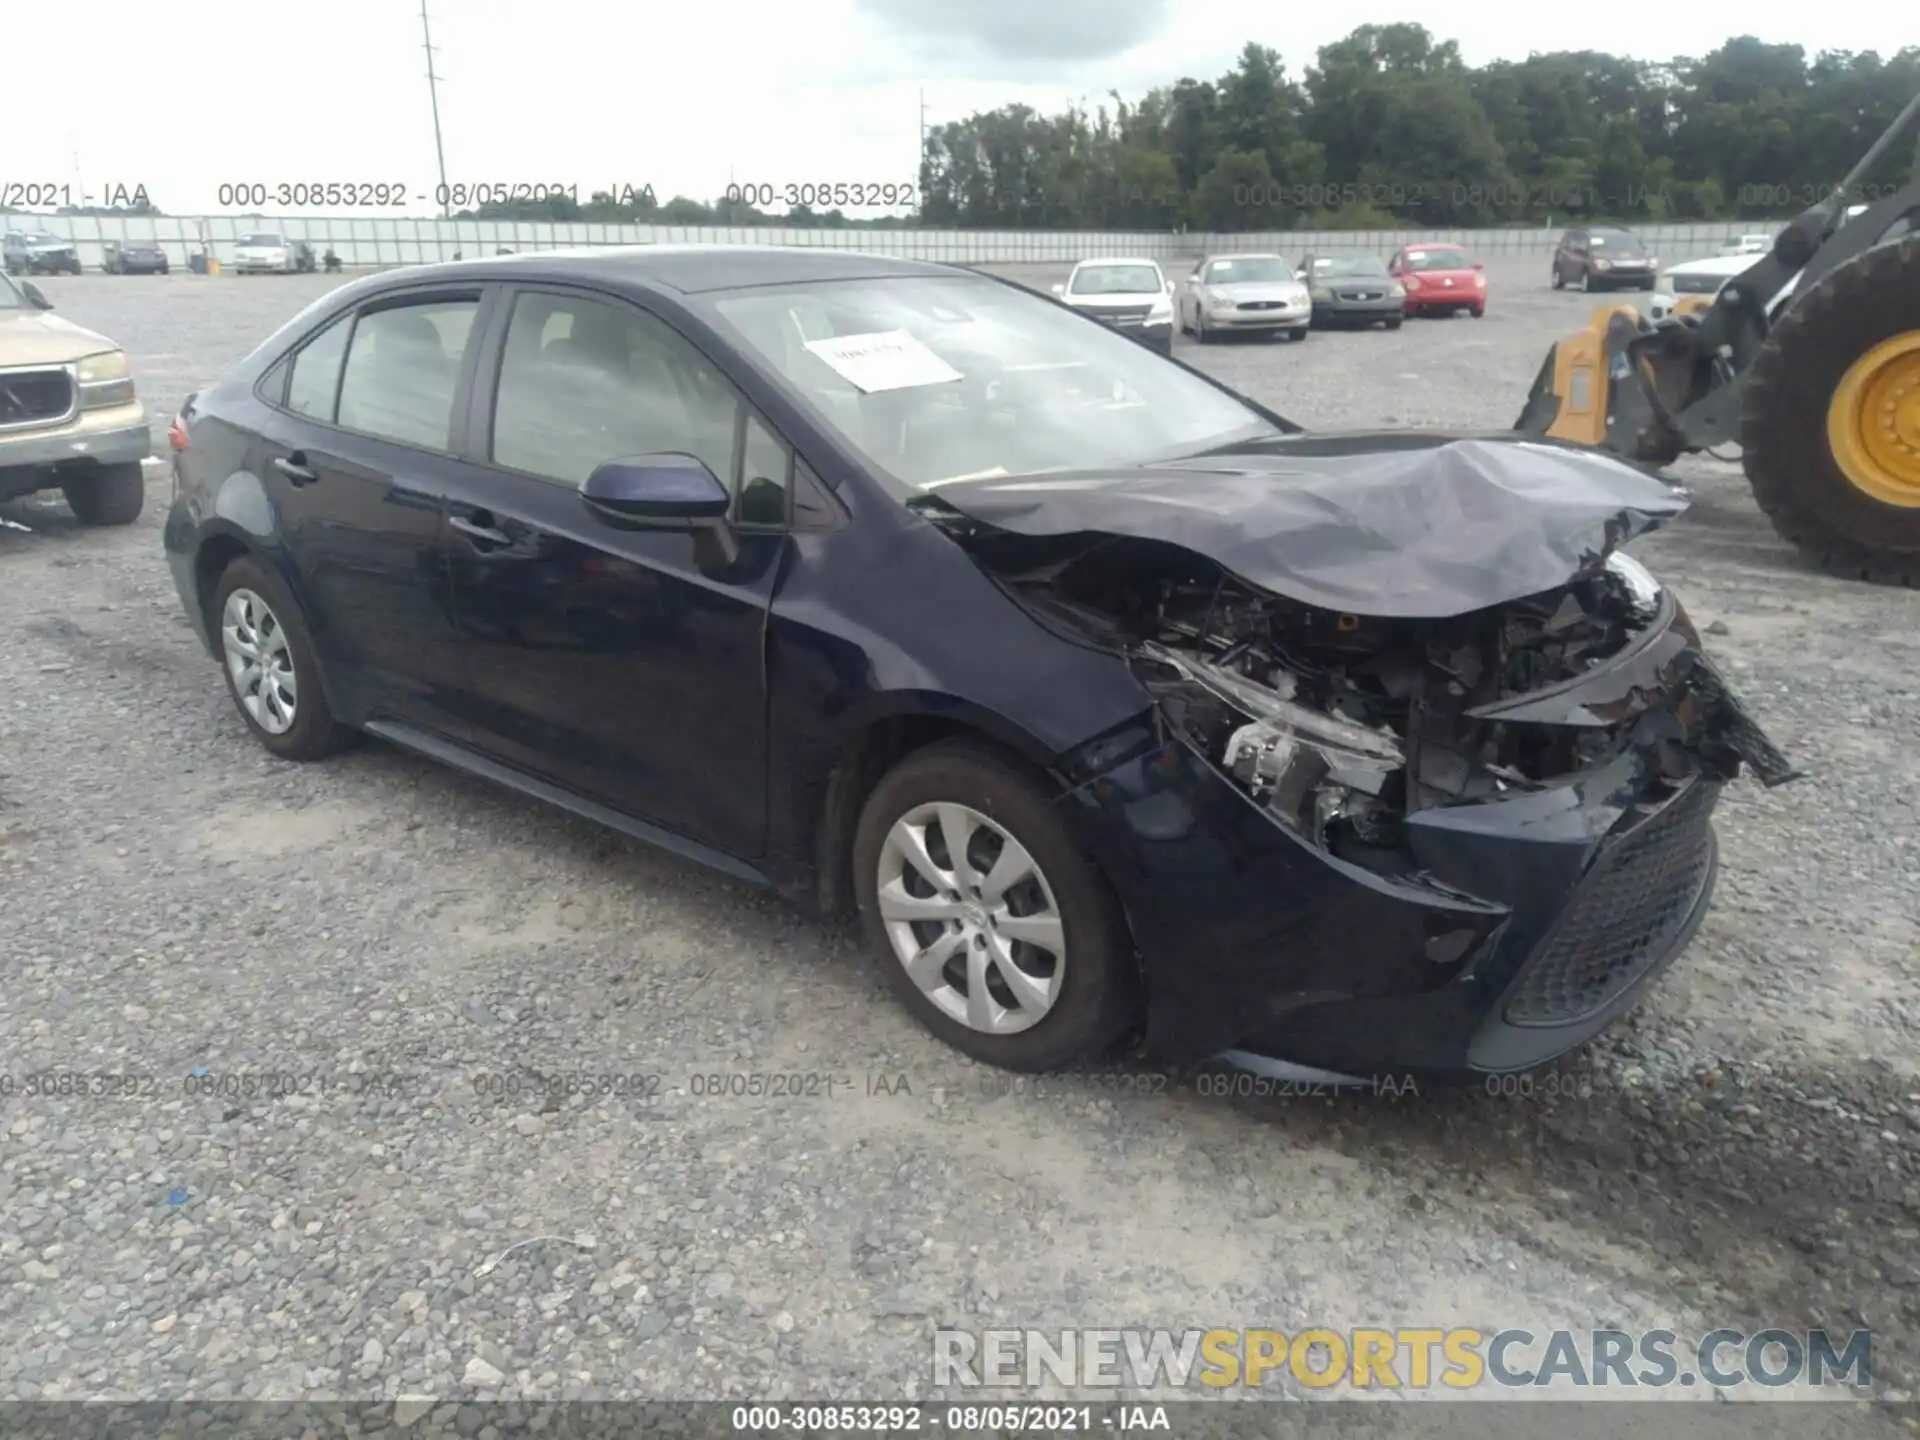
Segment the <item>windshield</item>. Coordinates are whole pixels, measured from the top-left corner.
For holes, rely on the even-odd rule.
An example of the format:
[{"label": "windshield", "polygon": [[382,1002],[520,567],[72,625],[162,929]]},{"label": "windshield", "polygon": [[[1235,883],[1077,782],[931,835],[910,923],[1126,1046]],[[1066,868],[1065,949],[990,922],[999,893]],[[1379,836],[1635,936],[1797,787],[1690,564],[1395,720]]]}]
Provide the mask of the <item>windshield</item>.
[{"label": "windshield", "polygon": [[1405,252],[1403,258],[1404,268],[1417,272],[1434,271],[1461,271],[1471,269],[1471,264],[1464,252],[1453,249],[1418,249]]},{"label": "windshield", "polygon": [[285,242],[282,236],[272,233],[256,233],[244,237],[239,243],[242,247],[276,248],[285,248]]},{"label": "windshield", "polygon": [[34,308],[24,295],[3,272],[0,272],[0,310],[25,309]]},{"label": "windshield", "polygon": [[841,435],[882,474],[915,492],[976,475],[1019,474],[1144,463],[1278,433],[1262,416],[1203,379],[1155,355],[1131,338],[1095,325],[1027,291],[984,278],[944,275],[733,291],[714,301],[720,319],[789,383],[827,426]]},{"label": "windshield", "polygon": [[1242,283],[1288,283],[1294,279],[1294,268],[1285,259],[1275,256],[1247,256],[1211,261],[1204,274],[1204,283],[1215,285]]},{"label": "windshield", "polygon": [[1595,232],[1590,235],[1590,246],[1598,250],[1602,248],[1629,255],[1644,254],[1644,246],[1637,238],[1624,232]]},{"label": "windshield", "polygon": [[1076,271],[1069,288],[1071,294],[1086,296],[1153,293],[1164,290],[1164,281],[1155,267],[1144,265],[1101,265],[1084,267]]},{"label": "windshield", "polygon": [[1373,256],[1330,256],[1314,258],[1312,272],[1316,279],[1326,277],[1383,276],[1387,273],[1385,264],[1380,258]]}]

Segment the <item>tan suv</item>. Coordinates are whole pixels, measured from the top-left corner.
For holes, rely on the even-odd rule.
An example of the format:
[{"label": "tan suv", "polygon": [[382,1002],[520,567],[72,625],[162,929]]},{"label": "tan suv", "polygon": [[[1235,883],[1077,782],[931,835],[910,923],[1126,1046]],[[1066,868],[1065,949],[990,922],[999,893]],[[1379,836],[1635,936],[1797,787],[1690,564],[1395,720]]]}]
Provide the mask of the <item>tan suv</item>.
[{"label": "tan suv", "polygon": [[137,398],[126,354],[109,339],[48,313],[53,307],[33,283],[0,276],[0,502],[45,489],[60,488],[78,520],[87,525],[125,525],[139,517],[144,497],[142,462],[152,451],[146,410]]}]

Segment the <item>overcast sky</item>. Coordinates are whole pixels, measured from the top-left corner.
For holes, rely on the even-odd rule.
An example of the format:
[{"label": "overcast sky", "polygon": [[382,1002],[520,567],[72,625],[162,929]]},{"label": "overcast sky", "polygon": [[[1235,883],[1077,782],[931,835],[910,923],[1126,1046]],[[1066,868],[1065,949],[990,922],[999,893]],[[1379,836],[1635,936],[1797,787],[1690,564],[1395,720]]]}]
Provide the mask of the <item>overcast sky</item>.
[{"label": "overcast sky", "polygon": [[[581,196],[619,181],[715,200],[730,182],[902,183],[914,179],[921,92],[931,124],[1014,101],[1050,111],[1116,89],[1128,97],[1185,75],[1215,78],[1249,39],[1276,47],[1297,79],[1320,47],[1368,19],[1389,22],[1404,12],[1215,0],[711,0],[623,5],[613,0],[438,0],[431,7],[449,181],[577,184]],[[394,213],[431,214],[437,177],[418,0],[308,0],[250,8],[219,4],[196,20],[146,0],[92,0],[81,6],[11,4],[4,28],[6,124],[0,143],[0,192],[23,183],[83,184],[97,204],[109,185],[145,185],[155,203],[174,214],[215,211],[222,182],[396,182],[421,199]],[[1428,27],[1459,42],[1470,64],[1558,49],[1602,48],[1655,58],[1704,53],[1727,39],[1730,22],[1771,42],[1890,53],[1916,36],[1910,5],[1817,7],[1762,0],[1734,6],[1613,0],[1608,5],[1446,7],[1450,23]]]}]

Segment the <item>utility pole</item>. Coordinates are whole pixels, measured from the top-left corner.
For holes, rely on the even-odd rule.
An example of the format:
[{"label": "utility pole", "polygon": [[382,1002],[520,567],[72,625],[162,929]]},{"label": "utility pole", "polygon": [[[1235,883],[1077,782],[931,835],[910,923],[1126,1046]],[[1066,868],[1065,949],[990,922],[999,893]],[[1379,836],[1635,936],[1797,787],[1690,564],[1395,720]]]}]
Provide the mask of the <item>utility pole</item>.
[{"label": "utility pole", "polygon": [[430,26],[426,0],[421,0],[420,16],[423,29],[423,47],[427,54],[427,70],[439,177],[439,189],[443,219],[450,216],[450,194],[448,190],[441,126],[437,98],[438,77],[435,72],[433,60],[435,49],[431,41]]}]

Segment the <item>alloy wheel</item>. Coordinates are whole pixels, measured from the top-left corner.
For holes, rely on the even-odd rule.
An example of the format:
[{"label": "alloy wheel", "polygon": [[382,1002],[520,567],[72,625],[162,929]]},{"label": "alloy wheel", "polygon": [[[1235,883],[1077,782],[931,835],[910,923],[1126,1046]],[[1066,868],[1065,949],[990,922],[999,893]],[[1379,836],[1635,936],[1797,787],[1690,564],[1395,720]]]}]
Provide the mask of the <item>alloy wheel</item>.
[{"label": "alloy wheel", "polygon": [[1038,863],[1011,833],[981,812],[957,803],[927,803],[910,808],[889,829],[879,853],[877,907],[895,956],[919,990],[952,1020],[984,1034],[1005,1035],[1027,1030],[1044,1018],[1059,998],[1067,961],[1064,928],[1054,894]]},{"label": "alloy wheel", "polygon": [[281,735],[292,729],[297,717],[297,682],[293,658],[284,629],[266,601],[251,589],[239,588],[230,593],[223,608],[221,632],[224,659],[234,690],[248,716],[268,734]]}]

